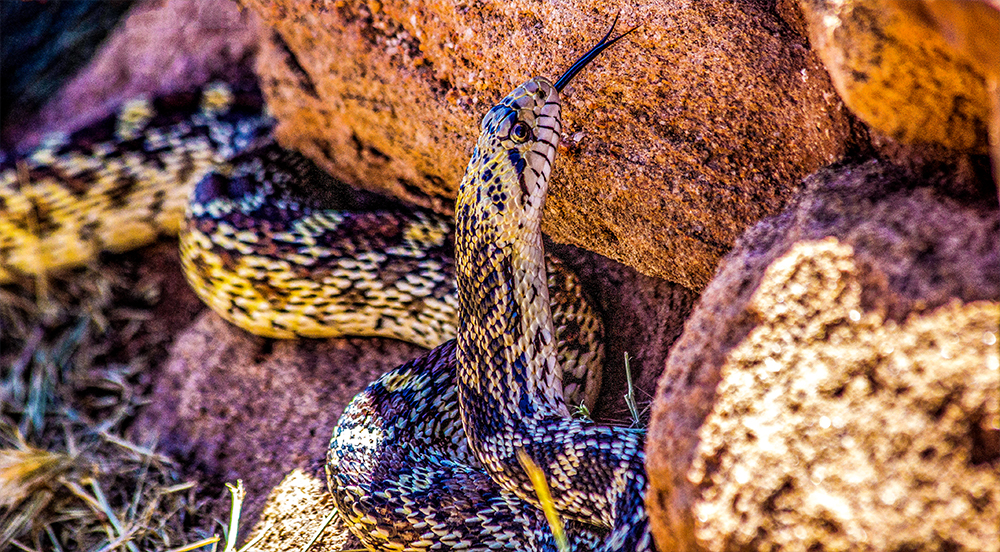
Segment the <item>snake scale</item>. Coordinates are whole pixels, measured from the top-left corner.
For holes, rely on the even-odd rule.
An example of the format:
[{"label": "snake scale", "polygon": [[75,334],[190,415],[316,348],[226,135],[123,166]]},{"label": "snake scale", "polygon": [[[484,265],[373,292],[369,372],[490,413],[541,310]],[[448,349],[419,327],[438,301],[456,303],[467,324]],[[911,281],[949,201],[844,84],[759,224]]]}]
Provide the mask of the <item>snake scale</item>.
[{"label": "snake scale", "polygon": [[[652,550],[644,506],[643,431],[601,426],[571,418],[566,404],[592,404],[600,384],[600,323],[574,275],[542,251],[540,224],[548,180],[560,137],[560,91],[585,65],[615,41],[610,32],[555,83],[539,77],[522,84],[488,112],[459,193],[455,224],[430,211],[391,207],[378,199],[344,200],[332,180],[299,155],[264,143],[272,125],[257,101],[216,85],[200,94],[128,102],[117,115],[71,135],[52,137],[27,156],[0,155],[0,281],[86,262],[102,250],[124,250],[180,228],[182,265],[193,288],[216,312],[249,331],[270,337],[365,335],[395,337],[429,347],[448,341],[374,382],[347,407],[336,429],[327,456],[328,482],[343,520],[368,548],[379,550],[555,550],[554,538],[517,454],[527,455],[544,473],[574,550]],[[186,221],[179,215],[188,202]]]}]

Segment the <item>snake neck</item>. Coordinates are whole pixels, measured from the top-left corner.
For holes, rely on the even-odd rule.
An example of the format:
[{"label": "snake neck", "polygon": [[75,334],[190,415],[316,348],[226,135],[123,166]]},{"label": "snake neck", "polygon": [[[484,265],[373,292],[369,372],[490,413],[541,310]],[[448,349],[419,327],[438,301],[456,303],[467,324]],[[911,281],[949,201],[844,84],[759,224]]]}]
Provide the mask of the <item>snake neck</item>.
[{"label": "snake neck", "polygon": [[557,364],[553,329],[540,232],[526,237],[514,245],[497,240],[496,229],[469,214],[470,225],[458,231],[461,236],[456,238],[457,258],[457,280],[460,307],[458,343],[459,380],[464,392],[463,400],[482,401],[477,404],[492,404],[500,397],[509,397],[502,407],[519,408],[530,416],[566,413],[561,394],[561,380]]},{"label": "snake neck", "polygon": [[[559,136],[559,95],[547,80],[539,78],[526,82],[490,111],[483,122],[483,129],[462,183],[456,208],[456,280],[459,298],[458,371],[460,401],[472,407],[463,408],[467,426],[484,432],[510,434],[512,424],[530,424],[533,419],[569,415],[562,396],[561,374],[557,360],[540,225],[547,187],[547,181]],[[526,130],[527,140],[516,140]]]}]

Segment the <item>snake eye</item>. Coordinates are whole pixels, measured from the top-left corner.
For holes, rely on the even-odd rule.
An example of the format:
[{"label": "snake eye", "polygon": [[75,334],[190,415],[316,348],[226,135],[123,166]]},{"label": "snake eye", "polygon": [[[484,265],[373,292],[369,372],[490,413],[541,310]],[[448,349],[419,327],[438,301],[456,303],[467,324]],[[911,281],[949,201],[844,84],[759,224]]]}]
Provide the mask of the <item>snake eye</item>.
[{"label": "snake eye", "polygon": [[528,139],[530,132],[528,125],[523,122],[517,122],[511,129],[509,134],[512,140],[518,143],[523,143]]}]

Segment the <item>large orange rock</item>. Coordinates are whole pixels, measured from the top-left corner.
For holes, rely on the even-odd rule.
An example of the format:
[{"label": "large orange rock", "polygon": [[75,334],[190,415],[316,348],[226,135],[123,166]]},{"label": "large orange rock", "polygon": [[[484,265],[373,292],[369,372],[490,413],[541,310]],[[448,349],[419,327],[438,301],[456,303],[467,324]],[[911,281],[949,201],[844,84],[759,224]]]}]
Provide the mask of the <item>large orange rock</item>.
[{"label": "large orange rock", "polygon": [[955,2],[948,1],[848,0],[800,0],[812,45],[825,64],[844,102],[867,123],[879,131],[903,142],[938,144],[953,150],[980,153],[987,153],[991,102],[987,88],[987,76],[992,72],[995,78],[997,69],[989,69],[1000,56],[996,53],[1000,46],[1000,3],[990,0]]},{"label": "large orange rock", "polygon": [[[798,179],[842,157],[852,134],[849,119],[824,70],[801,36],[773,13],[750,5],[719,1],[684,3],[661,0],[622,10],[620,28],[643,25],[580,75],[564,94],[564,137],[555,168],[543,229],[557,241],[581,245],[643,271],[698,290],[708,282],[720,257],[749,224],[780,209]],[[430,1],[340,2],[323,6],[286,0],[251,0],[246,3],[273,29],[271,45],[264,47],[257,67],[274,115],[279,119],[278,141],[303,152],[341,180],[446,211],[450,208],[486,110],[516,85],[538,74],[554,79],[603,34],[617,10],[596,1],[550,5],[527,0],[480,2],[475,7]]]},{"label": "large orange rock", "polygon": [[703,295],[671,351],[655,399],[647,443],[650,488],[647,501],[659,550],[998,550],[1000,538],[1000,216],[994,202],[964,203],[949,199],[893,167],[875,161],[821,171],[807,180],[806,189],[783,214],[762,222],[743,236]]}]

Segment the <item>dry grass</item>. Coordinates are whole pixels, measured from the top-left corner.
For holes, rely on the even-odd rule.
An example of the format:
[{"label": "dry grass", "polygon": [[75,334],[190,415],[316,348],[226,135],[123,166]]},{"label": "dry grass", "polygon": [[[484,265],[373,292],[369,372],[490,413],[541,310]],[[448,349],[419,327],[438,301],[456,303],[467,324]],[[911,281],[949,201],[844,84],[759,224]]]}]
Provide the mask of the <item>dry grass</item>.
[{"label": "dry grass", "polygon": [[522,450],[518,449],[517,453],[518,459],[522,467],[528,475],[535,492],[554,537],[558,552],[569,552],[570,548],[567,536],[551,495],[551,491],[543,470]]},{"label": "dry grass", "polygon": [[[202,490],[196,481],[186,480],[180,465],[155,451],[155,444],[129,442],[128,429],[151,390],[149,372],[154,359],[163,359],[171,337],[150,323],[162,289],[159,276],[140,271],[132,255],[108,268],[80,270],[73,274],[0,287],[0,527],[0,550],[107,551],[172,550],[210,537],[221,528],[205,514],[222,489]],[[199,549],[207,550],[218,545],[205,541]]]}]

